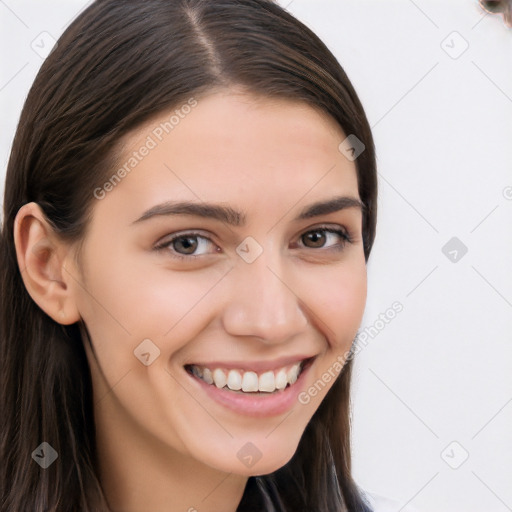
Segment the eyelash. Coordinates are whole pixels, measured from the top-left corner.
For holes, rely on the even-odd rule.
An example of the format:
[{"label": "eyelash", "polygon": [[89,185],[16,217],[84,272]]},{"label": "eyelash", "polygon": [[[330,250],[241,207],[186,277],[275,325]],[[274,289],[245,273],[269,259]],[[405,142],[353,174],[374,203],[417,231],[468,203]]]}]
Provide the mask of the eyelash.
[{"label": "eyelash", "polygon": [[[334,246],[326,248],[321,247],[317,249],[340,251],[344,248],[347,243],[352,243],[353,241],[348,232],[340,228],[336,228],[327,226],[321,226],[306,231],[298,238],[301,238],[310,233],[316,233],[320,232],[325,233],[331,233],[339,235],[342,240],[338,247]],[[183,238],[202,238],[207,240],[211,243],[215,245],[211,239],[199,232],[191,231],[189,232],[184,232],[173,236],[164,242],[157,244],[153,249],[157,251],[163,251],[170,248],[171,245],[176,241]],[[173,258],[181,260],[191,260],[205,255],[184,255],[174,251]],[[316,248],[308,248],[313,250]]]}]

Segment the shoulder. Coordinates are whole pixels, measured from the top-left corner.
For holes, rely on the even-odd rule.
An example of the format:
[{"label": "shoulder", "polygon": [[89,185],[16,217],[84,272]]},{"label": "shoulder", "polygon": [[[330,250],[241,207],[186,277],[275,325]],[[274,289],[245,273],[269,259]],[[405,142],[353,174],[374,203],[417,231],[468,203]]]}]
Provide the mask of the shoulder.
[{"label": "shoulder", "polygon": [[366,491],[361,491],[364,496],[367,500],[372,508],[374,512],[420,512],[419,510],[411,505],[403,506],[404,504],[400,502],[390,498],[370,492]]}]

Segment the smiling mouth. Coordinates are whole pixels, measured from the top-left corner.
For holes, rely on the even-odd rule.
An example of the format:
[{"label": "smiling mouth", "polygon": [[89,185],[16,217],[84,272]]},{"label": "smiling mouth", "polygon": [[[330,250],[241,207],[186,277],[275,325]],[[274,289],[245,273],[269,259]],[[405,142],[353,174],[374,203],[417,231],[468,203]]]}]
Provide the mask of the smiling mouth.
[{"label": "smiling mouth", "polygon": [[287,366],[264,372],[246,371],[237,369],[211,368],[201,365],[189,364],[185,365],[185,369],[188,373],[209,385],[225,390],[243,394],[265,394],[277,393],[289,387],[295,383],[303,371],[310,365],[315,357],[311,357]]}]

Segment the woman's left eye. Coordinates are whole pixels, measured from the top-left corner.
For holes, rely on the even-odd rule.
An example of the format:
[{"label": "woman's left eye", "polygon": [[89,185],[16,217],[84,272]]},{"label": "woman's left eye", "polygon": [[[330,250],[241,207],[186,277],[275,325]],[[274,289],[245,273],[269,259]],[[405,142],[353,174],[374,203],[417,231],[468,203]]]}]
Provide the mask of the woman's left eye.
[{"label": "woman's left eye", "polygon": [[[306,239],[312,246],[305,246],[309,248],[336,248],[341,250],[346,244],[351,242],[351,238],[346,231],[340,228],[328,227],[320,227],[308,231],[300,237],[304,244]],[[334,240],[338,239],[337,243],[335,242],[326,246],[326,240]]]},{"label": "woman's left eye", "polygon": [[[169,249],[174,253],[173,257],[180,259],[190,259],[208,254],[208,246],[213,246],[212,254],[221,250],[207,237],[195,232],[189,232],[175,235],[156,245],[154,250],[160,250]],[[328,227],[319,227],[305,232],[299,238],[302,243],[302,247],[309,249],[328,249],[341,250],[346,244],[351,242],[350,237],[346,231],[340,228]]]}]

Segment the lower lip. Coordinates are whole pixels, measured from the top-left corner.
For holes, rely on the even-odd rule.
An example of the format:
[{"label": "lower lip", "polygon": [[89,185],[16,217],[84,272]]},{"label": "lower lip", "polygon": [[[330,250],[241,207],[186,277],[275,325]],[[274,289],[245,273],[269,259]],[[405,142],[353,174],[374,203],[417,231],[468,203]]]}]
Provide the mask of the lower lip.
[{"label": "lower lip", "polygon": [[305,379],[312,364],[312,360],[301,373],[296,382],[282,390],[271,393],[260,392],[258,393],[244,394],[231,391],[211,385],[189,373],[185,369],[185,372],[192,380],[201,389],[211,398],[218,403],[235,412],[241,414],[254,417],[270,417],[285,413],[296,403],[298,395],[302,390],[305,385]]}]

